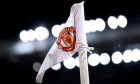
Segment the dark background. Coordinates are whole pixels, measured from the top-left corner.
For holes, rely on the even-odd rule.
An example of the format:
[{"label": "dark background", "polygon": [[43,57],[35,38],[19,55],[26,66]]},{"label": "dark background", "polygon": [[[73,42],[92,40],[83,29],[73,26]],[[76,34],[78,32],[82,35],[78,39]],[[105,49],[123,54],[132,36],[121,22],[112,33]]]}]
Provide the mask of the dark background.
[{"label": "dark background", "polygon": [[[46,54],[56,39],[52,36],[51,30],[52,26],[56,24],[60,24],[66,22],[70,12],[70,8],[74,3],[81,2],[81,0],[52,0],[46,1],[39,0],[35,1],[15,1],[17,2],[11,1],[12,2],[7,1],[3,2],[1,0],[0,7],[0,84],[35,84],[35,78],[37,74],[33,69],[33,63],[38,62],[42,63]],[[100,18],[104,19],[105,22],[107,22],[108,17],[112,15],[118,17],[116,16],[122,15],[127,16],[128,24],[125,29],[119,28],[115,30],[110,29],[107,24],[104,31],[102,32],[91,33],[87,34],[88,45],[96,48],[93,52],[100,54],[104,52],[108,53],[111,56],[113,52],[118,51],[122,52],[129,48],[129,49],[140,48],[139,43],[140,45],[140,24],[139,26],[140,18],[140,8],[135,8],[133,7],[138,6],[138,2],[133,1],[129,0],[125,1],[121,0],[122,1],[116,0],[85,0],[85,20]],[[136,84],[140,83],[140,61],[133,63],[135,62],[127,63],[122,62],[116,65],[111,62],[107,65],[103,65],[99,64],[98,66],[94,67],[89,66],[89,76],[90,84]],[[20,31],[24,30],[32,29],[36,29],[34,28],[41,25],[47,27],[50,33],[50,35],[46,42],[49,44],[43,51],[36,51],[32,53],[24,54],[20,55],[14,53],[10,50],[13,45],[20,40],[19,35]],[[62,66],[61,69],[57,71],[51,69],[47,70],[42,84],[57,84],[55,83],[64,84],[80,84],[80,79],[79,68],[75,67],[74,69],[69,70],[64,67],[62,62]],[[107,39],[106,34],[113,35],[113,33],[118,34],[111,39]],[[99,39],[89,39],[95,36]],[[76,57],[76,55],[73,56]]]}]

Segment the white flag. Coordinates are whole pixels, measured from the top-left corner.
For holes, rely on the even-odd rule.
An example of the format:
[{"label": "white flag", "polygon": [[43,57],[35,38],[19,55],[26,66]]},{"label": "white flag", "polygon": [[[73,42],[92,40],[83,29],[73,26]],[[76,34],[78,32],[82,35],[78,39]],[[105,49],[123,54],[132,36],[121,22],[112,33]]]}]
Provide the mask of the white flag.
[{"label": "white flag", "polygon": [[51,48],[45,58],[37,75],[36,80],[37,83],[42,83],[43,77],[45,73],[46,70],[50,68],[54,65],[61,62],[66,59],[72,56],[77,52],[81,50],[84,50],[88,48],[86,37],[86,34],[84,28],[84,23],[85,19],[84,12],[84,7],[83,3],[85,2],[80,2],[82,3],[77,3],[73,4],[71,8],[69,17],[67,21],[66,20],[65,28],[60,32],[59,36],[56,41]]}]

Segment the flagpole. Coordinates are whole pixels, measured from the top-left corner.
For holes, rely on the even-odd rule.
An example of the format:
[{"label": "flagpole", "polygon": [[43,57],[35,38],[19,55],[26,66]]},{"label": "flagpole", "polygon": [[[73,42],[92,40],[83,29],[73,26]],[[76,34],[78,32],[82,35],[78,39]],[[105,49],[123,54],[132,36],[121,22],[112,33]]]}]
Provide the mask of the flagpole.
[{"label": "flagpole", "polygon": [[[80,74],[81,84],[89,84],[89,74],[88,69],[87,56],[87,50],[83,50],[79,51],[78,55],[79,53],[79,60],[80,70]],[[84,57],[84,58],[83,59],[83,57]]]}]

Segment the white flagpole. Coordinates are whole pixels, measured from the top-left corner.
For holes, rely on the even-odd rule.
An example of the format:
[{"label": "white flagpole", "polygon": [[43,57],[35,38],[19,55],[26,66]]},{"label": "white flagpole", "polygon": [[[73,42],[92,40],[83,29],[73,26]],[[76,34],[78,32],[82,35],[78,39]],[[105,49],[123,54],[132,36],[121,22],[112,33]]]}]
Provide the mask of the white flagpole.
[{"label": "white flagpole", "polygon": [[[80,70],[80,74],[81,84],[89,84],[89,74],[88,69],[87,56],[87,50],[83,50],[79,51],[78,55],[79,53],[79,60]],[[84,58],[83,59],[83,57],[84,57]]]},{"label": "white flagpole", "polygon": [[82,1],[80,5],[79,3],[79,6],[76,7],[79,7],[78,11],[74,14],[77,14],[75,16],[75,20],[77,24],[76,25],[77,28],[76,29],[77,33],[78,31],[77,38],[81,39],[80,40],[80,42],[78,42],[80,45],[78,53],[79,55],[79,59],[80,73],[81,84],[89,84],[89,74],[88,70],[87,55],[87,51],[91,52],[89,51],[93,49],[94,48],[89,48],[87,44],[86,35],[84,27],[85,16],[84,15],[84,6],[83,5],[84,1]]}]

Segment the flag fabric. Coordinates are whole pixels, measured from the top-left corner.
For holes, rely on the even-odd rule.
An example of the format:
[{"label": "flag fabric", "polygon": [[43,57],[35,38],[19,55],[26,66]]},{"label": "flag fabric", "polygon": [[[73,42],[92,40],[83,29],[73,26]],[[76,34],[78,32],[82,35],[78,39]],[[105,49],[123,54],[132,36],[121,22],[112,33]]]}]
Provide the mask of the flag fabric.
[{"label": "flag fabric", "polygon": [[[70,12],[70,14],[65,24],[65,27],[64,28],[60,33],[57,39],[54,43],[53,45],[47,54],[44,60],[36,77],[36,82],[38,83],[42,83],[43,77],[45,73],[46,70],[50,68],[54,65],[63,61],[64,60],[65,60],[72,56],[77,52],[83,50],[88,50],[88,47],[86,38],[86,34],[84,28],[84,23],[85,19],[84,12],[84,1],[80,3],[76,3],[72,5]],[[84,60],[84,57],[83,58]]]}]

